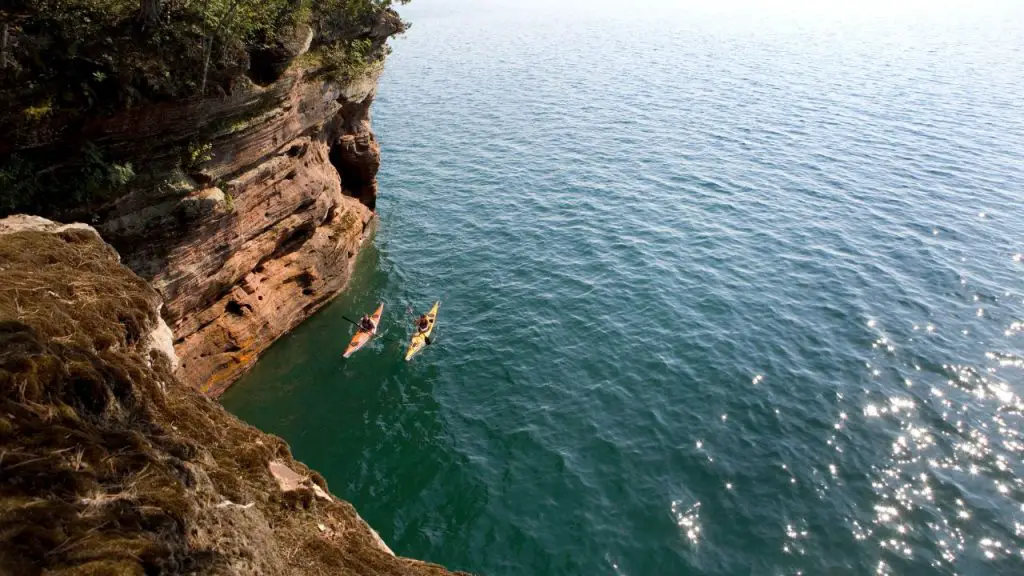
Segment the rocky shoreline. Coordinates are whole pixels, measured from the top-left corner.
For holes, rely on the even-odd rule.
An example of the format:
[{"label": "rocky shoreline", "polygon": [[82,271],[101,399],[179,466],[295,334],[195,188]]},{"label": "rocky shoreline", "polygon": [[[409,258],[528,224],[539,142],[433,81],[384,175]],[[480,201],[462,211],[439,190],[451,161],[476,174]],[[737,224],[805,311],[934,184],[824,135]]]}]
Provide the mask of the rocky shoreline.
[{"label": "rocky shoreline", "polygon": [[0,220],[0,448],[0,572],[13,575],[212,574],[238,575],[323,574],[447,575],[440,566],[397,557],[349,504],[331,495],[323,478],[293,459],[286,443],[238,420],[214,401],[178,381],[171,370],[177,361],[160,315],[161,295],[120,263],[117,253],[91,227],[81,224],[62,225],[37,217],[17,216]]}]

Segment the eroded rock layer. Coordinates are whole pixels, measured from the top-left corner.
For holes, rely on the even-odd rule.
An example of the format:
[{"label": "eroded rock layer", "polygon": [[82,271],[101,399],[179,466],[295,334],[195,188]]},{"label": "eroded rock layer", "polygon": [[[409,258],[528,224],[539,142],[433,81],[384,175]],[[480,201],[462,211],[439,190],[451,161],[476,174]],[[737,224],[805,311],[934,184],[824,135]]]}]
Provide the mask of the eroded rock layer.
[{"label": "eroded rock layer", "polygon": [[[291,27],[274,43],[251,51],[247,73],[220,80],[215,96],[150,101],[108,114],[53,114],[18,124],[0,144],[0,157],[7,159],[1,175],[20,184],[38,167],[70,193],[31,189],[37,200],[26,200],[9,191],[0,209],[25,200],[44,216],[58,220],[89,222],[119,251],[126,265],[150,283],[164,300],[163,316],[172,330],[179,361],[177,377],[206,394],[218,395],[249,367],[270,344],[316,311],[347,284],[358,249],[373,230],[380,151],[370,125],[370,111],[389,38],[405,26],[393,11],[385,10],[342,29]],[[372,59],[355,74],[342,73],[324,63],[325,45],[350,38],[370,42]],[[100,184],[74,180],[97,175]],[[27,45],[32,35],[26,28],[21,43]]]},{"label": "eroded rock layer", "polygon": [[[323,305],[345,285],[360,245],[372,230],[379,153],[368,118],[376,83],[375,74],[340,88],[299,67],[293,67],[272,85],[220,103],[217,109],[165,109],[160,118],[206,118],[206,125],[226,125],[225,130],[200,144],[191,144],[196,164],[181,171],[183,195],[171,183],[164,194],[153,194],[151,186],[126,195],[100,212],[97,228],[123,253],[127,265],[151,282],[166,302],[164,315],[174,332],[179,359],[178,377],[205,393],[217,395],[253,364],[264,349]],[[176,133],[177,123],[155,126],[151,137],[187,143],[191,135]],[[131,122],[152,127],[145,117]],[[129,122],[119,117],[111,122]]]},{"label": "eroded rock layer", "polygon": [[[249,107],[263,105],[267,110],[202,146],[201,166],[185,178],[205,184],[182,195],[154,201],[152,194],[126,196],[105,212],[98,228],[125,256],[125,263],[150,281],[166,301],[165,315],[176,336],[180,378],[203,392],[217,394],[254,363],[260,352],[319,308],[346,285],[358,248],[372,229],[379,155],[364,153],[356,157],[346,152],[354,141],[375,142],[369,127],[369,109],[376,81],[374,76],[352,84],[343,91],[296,70],[281,78]],[[339,170],[331,157],[345,158]],[[268,92],[276,101],[267,108]]]}]

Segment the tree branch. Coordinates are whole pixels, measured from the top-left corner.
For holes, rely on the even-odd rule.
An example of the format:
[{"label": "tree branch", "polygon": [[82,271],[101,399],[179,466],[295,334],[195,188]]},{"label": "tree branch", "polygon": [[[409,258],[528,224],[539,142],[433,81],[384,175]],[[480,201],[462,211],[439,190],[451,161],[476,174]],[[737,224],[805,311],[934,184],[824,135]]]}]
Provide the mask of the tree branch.
[{"label": "tree branch", "polygon": [[2,32],[0,32],[1,39],[0,40],[0,69],[5,69],[7,66],[7,50],[9,34],[9,23],[4,23],[2,27]]},{"label": "tree branch", "polygon": [[[200,93],[201,97],[205,96],[205,91],[207,80],[209,64],[212,53],[212,49],[214,40],[220,33],[226,23],[230,21],[241,0],[234,0],[227,13],[218,22],[217,28],[210,34],[206,43],[206,52],[204,60],[203,72]],[[204,18],[204,28],[205,26],[205,16]]]}]

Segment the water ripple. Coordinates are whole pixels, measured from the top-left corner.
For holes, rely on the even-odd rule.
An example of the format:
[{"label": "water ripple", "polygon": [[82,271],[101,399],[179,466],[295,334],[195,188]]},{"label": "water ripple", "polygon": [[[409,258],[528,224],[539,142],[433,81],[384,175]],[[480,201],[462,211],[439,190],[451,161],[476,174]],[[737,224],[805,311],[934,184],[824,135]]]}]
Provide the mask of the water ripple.
[{"label": "water ripple", "polygon": [[[969,11],[819,18],[806,14],[710,17],[704,12],[622,11],[609,15],[582,3],[571,14],[554,2],[525,13],[508,1],[480,6],[440,1],[410,4],[414,26],[390,59],[374,113],[385,156],[381,179],[379,253],[363,256],[351,291],[278,345],[225,400],[229,407],[289,440],[298,455],[323,472],[334,490],[352,501],[397,552],[484,574],[1024,574],[1024,289],[1023,114],[1024,37],[1019,17],[980,1]],[[389,337],[407,337],[406,305],[422,306],[443,299],[436,343],[409,365],[400,361],[399,344],[379,340],[348,362],[319,351],[349,332],[341,317],[385,301]]]}]

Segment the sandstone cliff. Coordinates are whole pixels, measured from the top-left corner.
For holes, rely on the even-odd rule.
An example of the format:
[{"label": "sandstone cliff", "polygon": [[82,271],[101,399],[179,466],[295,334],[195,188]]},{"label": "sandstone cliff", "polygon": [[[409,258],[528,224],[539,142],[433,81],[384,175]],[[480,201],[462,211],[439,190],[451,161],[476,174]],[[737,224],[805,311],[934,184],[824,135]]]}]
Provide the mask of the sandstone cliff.
[{"label": "sandstone cliff", "polygon": [[61,226],[34,216],[0,220],[0,573],[14,575],[226,574],[249,575],[317,574],[439,575],[448,573],[438,566],[396,557],[348,503],[331,496],[322,477],[292,459],[286,443],[239,421],[214,402],[179,382],[171,372],[175,360],[160,319],[160,295],[118,262],[118,255],[88,225]]},{"label": "sandstone cliff", "polygon": [[[76,91],[63,110],[0,110],[0,126],[9,136],[0,143],[0,188],[37,182],[8,201],[6,213],[27,210],[63,221],[87,221],[119,251],[126,265],[151,284],[164,299],[163,315],[174,334],[179,379],[205,393],[217,395],[253,364],[267,346],[317,310],[346,285],[359,247],[373,230],[379,148],[370,125],[370,110],[389,37],[403,30],[404,23],[380,1],[383,7],[351,22],[329,14],[309,23],[289,24],[268,41],[219,51],[205,97],[187,96],[187,89],[197,90],[198,78],[169,81],[178,70],[199,70],[198,63],[149,74],[149,68],[195,57],[185,36],[176,44],[153,46],[129,59],[116,56],[118,50],[138,44],[138,30],[130,23],[99,31],[114,39],[67,57],[66,67],[35,75],[56,78],[52,91],[75,75],[77,67],[105,66],[82,84],[98,99],[117,73],[123,79],[116,106],[94,112]],[[30,0],[36,12],[0,14],[9,46],[1,74],[13,80],[29,76],[40,57],[57,51],[43,26],[23,23],[46,17],[47,0]],[[362,42],[359,75],[331,74],[322,47],[335,42]],[[179,4],[165,3],[169,19],[195,17],[173,12]],[[70,184],[68,192],[47,195],[47,189]],[[74,25],[58,19],[53,26],[66,26],[74,34]],[[334,2],[343,14],[352,1]],[[157,49],[172,52],[162,59]],[[85,0],[68,4],[90,6]]]},{"label": "sandstone cliff", "polygon": [[[152,283],[166,301],[165,315],[175,334],[181,379],[206,393],[218,394],[254,363],[260,352],[332,298],[347,283],[358,248],[372,229],[379,150],[369,124],[369,110],[376,84],[375,75],[341,88],[308,77],[306,70],[296,67],[268,88],[254,88],[250,94],[217,102],[218,110],[160,110],[160,118],[193,118],[197,113],[223,120],[261,107],[265,110],[229,132],[209,140],[209,157],[191,177],[208,185],[194,187],[185,194],[159,198],[145,192],[128,194],[102,212],[96,227],[123,253],[127,265]],[[124,120],[154,130],[138,137],[165,139],[177,128],[143,117]]]}]

